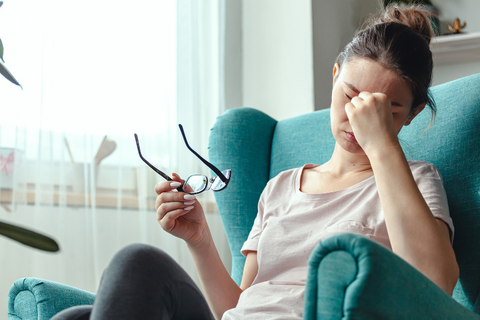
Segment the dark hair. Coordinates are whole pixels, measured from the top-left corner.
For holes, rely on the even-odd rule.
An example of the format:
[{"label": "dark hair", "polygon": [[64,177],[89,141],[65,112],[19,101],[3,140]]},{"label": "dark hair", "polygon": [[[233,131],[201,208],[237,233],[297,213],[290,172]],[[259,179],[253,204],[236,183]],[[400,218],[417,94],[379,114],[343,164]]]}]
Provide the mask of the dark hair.
[{"label": "dark hair", "polygon": [[429,90],[432,80],[433,61],[431,52],[429,47],[431,38],[434,34],[428,16],[428,12],[417,6],[403,7],[389,6],[381,13],[380,18],[371,19],[366,28],[358,32],[354,38],[338,56],[336,62],[341,65],[356,58],[368,58],[381,64],[386,68],[394,71],[411,85],[413,97],[411,112],[412,114],[421,104],[426,103],[432,111],[432,123],[436,114],[436,105]]}]

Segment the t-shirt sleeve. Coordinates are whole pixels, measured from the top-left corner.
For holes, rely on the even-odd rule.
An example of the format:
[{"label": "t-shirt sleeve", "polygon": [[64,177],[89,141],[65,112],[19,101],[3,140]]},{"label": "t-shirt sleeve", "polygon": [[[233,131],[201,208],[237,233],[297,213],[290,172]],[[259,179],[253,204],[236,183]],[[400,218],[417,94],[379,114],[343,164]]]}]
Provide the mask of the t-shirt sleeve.
[{"label": "t-shirt sleeve", "polygon": [[420,191],[431,211],[434,217],[443,221],[447,224],[450,230],[450,239],[453,244],[454,230],[454,225],[449,213],[447,196],[443,184],[443,180],[440,173],[436,167],[432,163],[423,162],[422,165],[416,166],[412,168],[412,173]]},{"label": "t-shirt sleeve", "polygon": [[257,251],[259,240],[263,230],[263,217],[265,200],[267,196],[266,187],[262,193],[258,205],[258,212],[256,217],[252,228],[247,239],[244,243],[241,249],[241,253],[245,256],[247,255],[248,251]]}]

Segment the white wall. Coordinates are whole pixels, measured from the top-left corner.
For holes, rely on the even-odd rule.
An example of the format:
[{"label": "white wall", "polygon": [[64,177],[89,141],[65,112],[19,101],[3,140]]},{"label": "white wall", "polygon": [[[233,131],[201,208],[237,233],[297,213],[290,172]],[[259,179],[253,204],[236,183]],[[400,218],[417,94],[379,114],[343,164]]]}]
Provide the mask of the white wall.
[{"label": "white wall", "polygon": [[313,92],[313,77],[311,0],[243,0],[243,7],[243,106],[259,109],[278,120],[314,111]]},{"label": "white wall", "polygon": [[[278,120],[312,111],[331,107],[332,70],[336,57],[352,38],[356,30],[360,27],[366,16],[380,10],[380,0],[241,0],[241,50],[243,56],[241,61],[242,79],[241,105],[260,109]],[[440,9],[442,21],[452,21],[457,17],[467,22],[466,32],[480,32],[480,20],[477,16],[480,11],[480,0],[433,0],[434,4]],[[449,64],[436,65],[434,71],[434,85],[480,72],[480,61],[474,62],[457,61]]]},{"label": "white wall", "polygon": [[335,61],[338,55],[343,49],[352,39],[356,31],[360,27],[363,22],[365,17],[372,13],[377,12],[380,8],[378,0],[312,0],[313,34],[314,70],[315,92],[315,110],[325,109],[330,107],[331,100],[332,80],[332,72]]},{"label": "white wall", "polygon": [[474,62],[463,62],[459,61],[458,63],[454,63],[442,65],[435,65],[433,75],[433,85],[437,85],[461,78],[467,76],[475,74],[480,73],[480,61]]},{"label": "white wall", "polygon": [[242,81],[243,75],[242,59],[243,54],[242,43],[242,0],[229,0],[224,2],[225,8],[225,28],[223,37],[225,42],[224,69],[225,103],[226,109],[242,107],[243,105],[243,85]]}]

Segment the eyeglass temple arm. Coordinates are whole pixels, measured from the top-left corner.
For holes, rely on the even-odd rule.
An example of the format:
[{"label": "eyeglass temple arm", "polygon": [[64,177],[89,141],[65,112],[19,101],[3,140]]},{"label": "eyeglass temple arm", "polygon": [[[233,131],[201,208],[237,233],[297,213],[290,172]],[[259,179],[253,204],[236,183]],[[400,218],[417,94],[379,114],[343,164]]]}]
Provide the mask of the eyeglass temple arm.
[{"label": "eyeglass temple arm", "polygon": [[179,127],[182,134],[182,136],[187,147],[190,151],[194,154],[206,165],[212,170],[213,170],[218,177],[224,182],[228,181],[227,180],[227,179],[221,172],[221,171],[212,164],[206,160],[196,152],[190,147],[186,138],[183,128],[181,124],[179,124]]},{"label": "eyeglass temple arm", "polygon": [[139,144],[139,142],[137,134],[135,133],[134,135],[137,147],[138,152],[141,159],[151,168],[157,173],[162,176],[162,177],[168,181],[170,181],[174,180],[151,164],[142,156]]}]

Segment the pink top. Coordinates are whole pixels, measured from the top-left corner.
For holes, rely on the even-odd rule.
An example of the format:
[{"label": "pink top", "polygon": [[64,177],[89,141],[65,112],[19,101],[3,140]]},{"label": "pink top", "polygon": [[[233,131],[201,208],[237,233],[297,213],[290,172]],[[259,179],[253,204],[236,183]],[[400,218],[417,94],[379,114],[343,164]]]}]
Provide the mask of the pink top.
[{"label": "pink top", "polygon": [[[261,196],[258,207],[258,214],[248,238],[241,249],[244,255],[249,251],[257,251],[258,273],[251,286],[242,293],[236,307],[226,312],[221,319],[259,319],[263,320],[282,319],[302,319],[304,294],[309,257],[314,248],[321,240],[338,233],[350,233],[362,235],[379,243],[391,250],[391,246],[386,227],[383,212],[378,194],[374,176],[343,190],[319,194],[307,194],[300,191],[300,181],[303,168],[311,168],[317,165],[307,164],[303,167],[284,171],[269,181]],[[449,214],[447,199],[440,174],[434,165],[423,161],[408,161],[418,187],[435,217],[445,221],[450,228],[453,239],[453,224]]]}]

